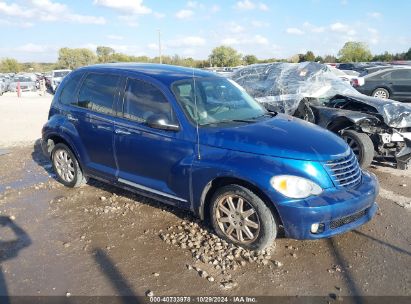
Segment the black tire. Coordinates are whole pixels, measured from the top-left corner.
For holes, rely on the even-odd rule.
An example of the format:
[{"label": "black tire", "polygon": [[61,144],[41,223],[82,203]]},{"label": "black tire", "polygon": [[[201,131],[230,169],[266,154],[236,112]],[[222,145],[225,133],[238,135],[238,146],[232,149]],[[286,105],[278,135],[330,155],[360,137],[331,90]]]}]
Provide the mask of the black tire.
[{"label": "black tire", "polygon": [[[60,144],[55,145],[51,153],[51,157],[53,169],[56,174],[58,180],[64,185],[71,188],[78,187],[86,183],[86,180],[77,159],[68,146],[62,143],[58,143]],[[71,160],[71,165],[70,166],[66,164],[65,166],[67,169],[62,170],[59,160],[59,156],[64,155],[65,152],[68,160]],[[70,178],[72,174],[72,179],[64,177],[64,172],[67,172],[69,166],[70,167]],[[56,167],[59,166],[59,168]]]},{"label": "black tire", "polygon": [[374,145],[372,141],[368,135],[364,133],[360,133],[353,130],[345,130],[342,134],[342,138],[346,141],[357,157],[359,163],[362,168],[366,168],[370,166],[373,160],[374,156]]},{"label": "black tire", "polygon": [[294,116],[300,119],[313,123],[315,123],[315,116],[313,111],[309,105],[309,101],[307,101],[303,99],[300,103],[296,111],[295,111],[293,116]]},{"label": "black tire", "polygon": [[390,98],[390,94],[388,90],[384,88],[378,88],[373,91],[372,96],[375,97],[379,98],[386,99]]},{"label": "black tire", "polygon": [[[210,217],[212,225],[217,235],[226,241],[245,248],[253,250],[262,250],[272,244],[277,235],[277,224],[272,212],[264,202],[255,194],[247,188],[234,184],[232,185],[224,186],[216,191],[212,198],[210,208]],[[232,219],[229,215],[222,217],[222,213],[219,205],[229,196],[236,198],[242,198],[244,209],[240,208],[246,213],[241,213],[238,218]],[[229,229],[237,219],[243,223],[236,222],[238,229],[243,236],[248,237],[246,232],[241,231],[241,229],[248,229],[249,232],[253,229],[255,235],[253,239],[249,239],[242,242],[232,236],[229,236],[224,230],[228,231]],[[258,223],[258,229],[248,226],[251,220],[253,224]],[[230,220],[230,223],[220,223],[218,219]],[[244,215],[251,210],[252,208],[255,212],[243,218]],[[237,237],[238,236],[237,228],[233,228]]]}]

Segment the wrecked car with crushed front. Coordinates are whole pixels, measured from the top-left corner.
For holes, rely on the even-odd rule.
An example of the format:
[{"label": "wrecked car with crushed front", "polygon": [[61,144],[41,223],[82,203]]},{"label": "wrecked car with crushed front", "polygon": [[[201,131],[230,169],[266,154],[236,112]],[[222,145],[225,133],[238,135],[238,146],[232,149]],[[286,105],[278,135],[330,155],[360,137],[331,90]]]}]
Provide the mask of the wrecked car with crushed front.
[{"label": "wrecked car with crushed front", "polygon": [[366,96],[360,93],[347,83],[335,76],[327,65],[311,62],[298,63],[280,63],[258,64],[249,66],[236,71],[231,78],[245,88],[249,94],[269,110],[288,114],[316,124],[336,133],[346,141],[355,153],[362,167],[368,167],[374,158],[391,160],[400,169],[406,169],[411,167],[411,105],[405,104],[387,99],[382,99]]}]

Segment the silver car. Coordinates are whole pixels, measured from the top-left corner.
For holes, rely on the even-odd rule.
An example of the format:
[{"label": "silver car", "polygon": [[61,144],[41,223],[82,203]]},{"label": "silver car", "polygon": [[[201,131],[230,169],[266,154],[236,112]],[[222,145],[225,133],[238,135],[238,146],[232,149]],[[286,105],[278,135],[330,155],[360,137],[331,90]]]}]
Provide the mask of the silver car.
[{"label": "silver car", "polygon": [[7,85],[5,79],[5,78],[0,77],[0,96],[4,94],[3,93],[7,91]]},{"label": "silver car", "polygon": [[23,91],[36,91],[36,85],[35,81],[32,77],[23,75],[16,75],[12,80],[9,85],[8,90],[12,92],[16,92],[17,90],[18,84],[20,84],[20,90]]}]

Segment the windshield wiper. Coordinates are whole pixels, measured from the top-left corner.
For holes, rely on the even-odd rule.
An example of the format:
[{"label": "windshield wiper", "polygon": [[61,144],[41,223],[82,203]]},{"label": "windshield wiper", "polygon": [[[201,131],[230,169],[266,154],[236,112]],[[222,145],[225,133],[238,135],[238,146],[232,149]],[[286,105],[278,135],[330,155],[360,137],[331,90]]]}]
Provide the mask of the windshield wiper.
[{"label": "windshield wiper", "polygon": [[234,122],[245,123],[253,123],[257,122],[258,119],[266,116],[273,117],[274,117],[279,113],[272,111],[268,111],[268,112],[262,115],[257,116],[246,119],[232,119],[224,120],[213,122],[203,124],[199,124],[203,126],[212,125],[226,123]]},{"label": "windshield wiper", "polygon": [[240,122],[249,123],[253,123],[257,121],[253,119],[255,118],[251,118],[249,119],[238,119],[226,120],[229,122]]},{"label": "windshield wiper", "polygon": [[224,120],[213,122],[206,123],[204,124],[199,124],[202,126],[215,125],[227,123],[233,122],[246,123],[252,123],[256,122],[255,120],[237,119],[230,119],[228,120]]},{"label": "windshield wiper", "polygon": [[238,122],[253,123],[257,121],[260,118],[268,116],[270,117],[274,117],[279,113],[270,111],[266,113],[265,114],[253,117],[246,119],[237,119],[227,120],[229,121]]}]

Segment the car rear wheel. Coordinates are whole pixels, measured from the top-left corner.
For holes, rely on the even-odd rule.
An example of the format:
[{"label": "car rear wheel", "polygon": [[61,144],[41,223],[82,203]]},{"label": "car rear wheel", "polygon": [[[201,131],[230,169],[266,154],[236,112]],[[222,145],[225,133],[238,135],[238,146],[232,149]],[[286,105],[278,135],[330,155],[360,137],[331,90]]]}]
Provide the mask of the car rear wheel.
[{"label": "car rear wheel", "polygon": [[211,219],[213,227],[219,237],[227,241],[251,250],[261,250],[272,244],[276,237],[277,233],[277,224],[272,212],[264,202],[256,195],[248,189],[238,185],[229,185],[218,189],[212,198],[211,207]]},{"label": "car rear wheel", "polygon": [[372,96],[377,98],[388,99],[390,96],[389,91],[383,88],[378,88],[373,92]]},{"label": "car rear wheel", "polygon": [[76,158],[72,152],[65,144],[59,143],[54,147],[51,155],[52,157],[52,165],[55,172],[59,181],[63,184],[68,187],[78,187],[86,182],[82,171]]},{"label": "car rear wheel", "polygon": [[372,141],[367,134],[357,132],[353,130],[345,130],[342,134],[342,138],[346,141],[356,156],[361,167],[366,168],[370,166],[374,157],[374,146]]}]

